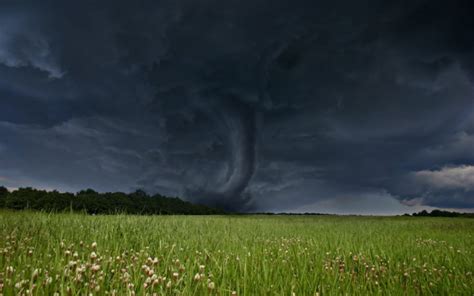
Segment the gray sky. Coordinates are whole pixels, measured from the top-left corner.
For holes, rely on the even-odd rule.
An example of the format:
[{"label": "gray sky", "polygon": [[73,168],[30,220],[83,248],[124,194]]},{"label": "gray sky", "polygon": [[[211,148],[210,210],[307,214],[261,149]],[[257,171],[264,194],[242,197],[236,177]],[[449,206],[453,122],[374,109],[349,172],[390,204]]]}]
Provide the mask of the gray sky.
[{"label": "gray sky", "polygon": [[471,1],[286,1],[281,0],[223,1],[116,1],[1,1],[0,6],[0,183],[10,188],[25,186],[72,191],[90,187],[99,191],[129,191],[142,188],[149,192],[177,196],[193,201],[240,211],[279,211],[390,214],[437,208],[474,211],[474,6]]}]

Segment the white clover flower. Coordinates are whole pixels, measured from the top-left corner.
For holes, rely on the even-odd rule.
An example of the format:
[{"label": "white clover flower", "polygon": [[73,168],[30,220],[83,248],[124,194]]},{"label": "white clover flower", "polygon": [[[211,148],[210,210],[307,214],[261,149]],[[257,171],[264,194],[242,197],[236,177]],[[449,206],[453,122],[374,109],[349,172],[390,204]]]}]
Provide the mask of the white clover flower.
[{"label": "white clover flower", "polygon": [[208,285],[208,289],[210,290],[214,290],[215,288],[215,283],[213,282],[209,282]]},{"label": "white clover flower", "polygon": [[196,273],[194,277],[195,282],[196,281],[200,281],[201,279],[201,277],[199,273]]},{"label": "white clover flower", "polygon": [[100,270],[100,265],[95,264],[91,266],[91,270],[94,272],[96,272]]}]

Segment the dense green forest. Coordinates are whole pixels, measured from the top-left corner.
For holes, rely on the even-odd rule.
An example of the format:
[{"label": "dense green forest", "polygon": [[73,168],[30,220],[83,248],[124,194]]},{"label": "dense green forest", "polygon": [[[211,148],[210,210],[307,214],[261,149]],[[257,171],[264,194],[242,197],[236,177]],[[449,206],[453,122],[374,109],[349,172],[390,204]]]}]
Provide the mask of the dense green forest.
[{"label": "dense green forest", "polygon": [[31,188],[22,188],[10,192],[4,187],[0,187],[0,207],[19,210],[26,209],[49,211],[80,211],[92,214],[112,214],[116,213],[139,214],[183,214],[192,215],[215,214],[222,214],[223,211],[200,205],[196,205],[177,198],[166,197],[158,194],[151,196],[143,191],[139,190],[129,194],[120,192],[106,193],[99,193],[91,189],[84,190],[75,194],[52,191],[39,190]]}]

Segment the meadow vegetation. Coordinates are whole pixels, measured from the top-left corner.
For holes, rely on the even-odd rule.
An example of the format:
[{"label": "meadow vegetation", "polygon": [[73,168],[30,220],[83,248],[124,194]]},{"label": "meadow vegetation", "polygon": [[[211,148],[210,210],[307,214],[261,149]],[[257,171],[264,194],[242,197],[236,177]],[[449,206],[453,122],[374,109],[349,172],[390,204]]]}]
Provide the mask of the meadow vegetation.
[{"label": "meadow vegetation", "polygon": [[294,216],[143,216],[119,215],[51,214],[38,212],[0,210],[0,294],[5,295],[321,295],[473,295],[474,291],[474,219],[457,218]]}]

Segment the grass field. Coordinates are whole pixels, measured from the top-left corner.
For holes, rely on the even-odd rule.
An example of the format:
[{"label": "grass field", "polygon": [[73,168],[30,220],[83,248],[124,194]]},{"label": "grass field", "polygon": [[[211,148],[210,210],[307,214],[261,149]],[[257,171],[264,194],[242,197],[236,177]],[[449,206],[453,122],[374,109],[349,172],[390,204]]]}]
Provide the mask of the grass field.
[{"label": "grass field", "polygon": [[474,295],[474,219],[450,218],[293,216],[92,216],[77,214],[53,214],[1,211],[0,218],[0,295],[88,295],[163,295],[363,295],[372,294],[395,295]]}]

